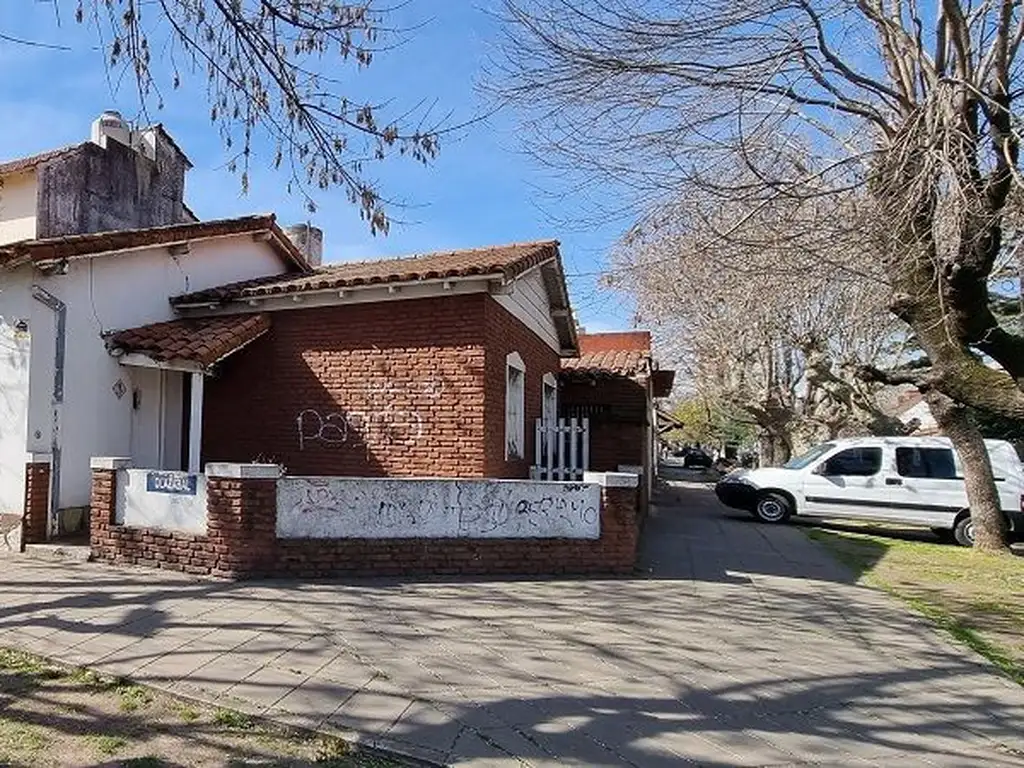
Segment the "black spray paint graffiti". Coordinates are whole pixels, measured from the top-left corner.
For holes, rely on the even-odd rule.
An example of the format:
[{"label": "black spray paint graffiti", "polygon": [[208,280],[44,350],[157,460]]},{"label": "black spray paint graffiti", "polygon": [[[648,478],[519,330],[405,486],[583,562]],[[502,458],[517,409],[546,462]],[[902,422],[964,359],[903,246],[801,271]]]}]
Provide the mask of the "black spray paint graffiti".
[{"label": "black spray paint graffiti", "polygon": [[599,504],[584,486],[564,486],[561,493],[522,493],[519,488],[484,482],[462,481],[358,481],[297,478],[281,483],[287,490],[280,503],[281,517],[290,536],[375,538],[380,537],[524,537],[535,538],[598,535]]},{"label": "black spray paint graffiti", "polygon": [[542,532],[561,527],[560,523],[573,527],[579,525],[590,526],[597,522],[599,513],[597,507],[588,504],[582,499],[544,497],[539,499],[500,500],[476,509],[459,509],[459,534],[463,535],[474,532],[489,533],[506,529]]}]

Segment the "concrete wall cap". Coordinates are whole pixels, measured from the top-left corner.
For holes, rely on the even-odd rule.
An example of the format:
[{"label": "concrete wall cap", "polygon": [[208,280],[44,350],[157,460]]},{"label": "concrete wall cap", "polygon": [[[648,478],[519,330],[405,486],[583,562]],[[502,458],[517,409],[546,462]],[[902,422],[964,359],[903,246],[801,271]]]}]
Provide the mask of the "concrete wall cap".
[{"label": "concrete wall cap", "polygon": [[205,474],[209,477],[216,477],[246,479],[278,479],[283,475],[281,466],[273,464],[250,464],[228,463],[208,463],[205,468]]},{"label": "concrete wall cap", "polygon": [[617,472],[584,472],[583,482],[595,484],[605,487],[630,488],[637,488],[639,485],[639,476],[633,473]]},{"label": "concrete wall cap", "polygon": [[29,454],[29,463],[34,464],[52,464],[52,453],[38,453],[34,452]]},{"label": "concrete wall cap", "polygon": [[90,460],[90,468],[94,470],[117,470],[132,468],[132,459],[124,457],[92,457]]}]

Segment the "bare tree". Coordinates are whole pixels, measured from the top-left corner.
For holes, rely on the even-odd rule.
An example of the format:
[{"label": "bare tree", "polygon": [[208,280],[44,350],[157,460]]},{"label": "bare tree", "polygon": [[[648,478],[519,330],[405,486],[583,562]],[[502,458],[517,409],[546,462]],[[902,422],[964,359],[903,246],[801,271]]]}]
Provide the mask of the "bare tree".
[{"label": "bare tree", "polygon": [[[506,0],[508,43],[497,67],[499,95],[517,103],[530,118],[534,147],[552,161],[636,190],[636,199],[649,202],[666,194],[752,202],[814,190],[816,196],[864,187],[879,224],[866,231],[891,290],[890,310],[911,328],[931,366],[889,373],[865,367],[864,376],[892,383],[912,383],[924,392],[963,460],[978,547],[1004,548],[1007,530],[981,435],[966,416],[966,405],[1024,423],[1024,338],[999,322],[989,299],[989,279],[1003,247],[1007,200],[1019,176],[1019,116],[1015,103],[1023,81],[1018,54],[1024,34],[1024,9],[1012,0],[938,1],[927,6],[914,0],[756,0],[741,3],[713,0],[668,4],[651,0]],[[813,150],[815,162],[802,169],[791,163],[778,167],[761,162],[760,148],[788,143]],[[738,188],[719,180],[719,170],[739,157],[759,182]],[[986,366],[983,355],[1000,367]]]},{"label": "bare tree", "polygon": [[769,464],[781,464],[809,444],[852,434],[904,434],[907,427],[884,412],[875,397],[878,386],[857,375],[864,366],[881,367],[906,357],[901,351],[905,335],[886,308],[886,283],[868,272],[873,266],[860,244],[845,237],[845,211],[851,207],[835,198],[786,198],[754,206],[730,200],[707,211],[701,203],[682,200],[657,208],[628,234],[614,254],[608,282],[634,296],[644,321],[653,324],[663,350],[688,377],[690,386],[706,397],[721,400],[756,423],[762,435],[762,459]]},{"label": "bare tree", "polygon": [[[288,187],[301,193],[311,211],[315,209],[314,193],[339,188],[357,206],[373,233],[388,231],[389,220],[381,192],[367,172],[367,164],[394,154],[407,155],[424,163],[439,152],[440,124],[428,124],[429,110],[413,104],[393,120],[382,119],[380,106],[353,97],[352,75],[371,64],[391,9],[378,9],[370,0],[54,0],[54,9],[72,5],[77,22],[94,27],[103,44],[110,69],[119,77],[126,73],[135,82],[142,108],[163,107],[164,95],[190,77],[205,83],[210,117],[231,155],[230,169],[238,171],[244,191],[248,186],[255,135],[267,137],[274,149],[268,164],[285,167],[292,177]],[[4,35],[4,41],[25,45],[45,44]]]}]

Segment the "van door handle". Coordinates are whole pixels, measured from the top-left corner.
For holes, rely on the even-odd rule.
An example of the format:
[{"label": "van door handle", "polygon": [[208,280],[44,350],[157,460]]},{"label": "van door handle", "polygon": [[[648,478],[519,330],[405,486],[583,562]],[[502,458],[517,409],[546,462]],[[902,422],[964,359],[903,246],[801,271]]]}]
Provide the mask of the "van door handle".
[{"label": "van door handle", "polygon": [[885,479],[885,484],[888,485],[897,486],[902,485],[903,481],[899,478],[890,477]]}]

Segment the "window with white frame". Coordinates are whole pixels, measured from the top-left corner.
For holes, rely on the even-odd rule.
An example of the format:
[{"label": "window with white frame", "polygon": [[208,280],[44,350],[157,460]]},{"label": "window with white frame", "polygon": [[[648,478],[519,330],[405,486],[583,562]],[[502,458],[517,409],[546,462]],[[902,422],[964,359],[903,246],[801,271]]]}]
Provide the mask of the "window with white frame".
[{"label": "window with white frame", "polygon": [[557,420],[557,380],[553,374],[549,373],[544,375],[542,383],[542,422],[546,425],[553,425]]},{"label": "window with white frame", "polygon": [[505,455],[506,459],[522,459],[525,455],[525,365],[520,355],[513,351],[506,357],[506,446]]}]

